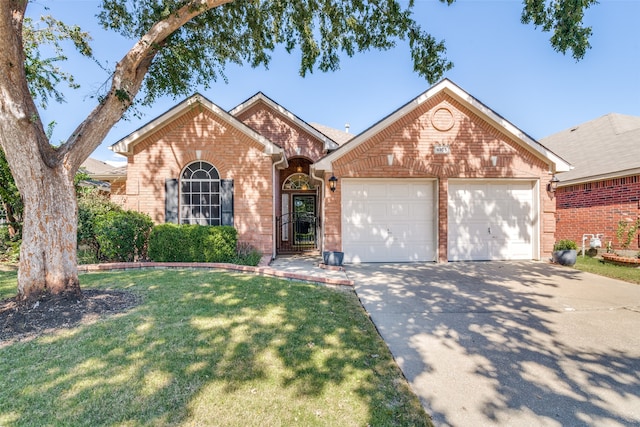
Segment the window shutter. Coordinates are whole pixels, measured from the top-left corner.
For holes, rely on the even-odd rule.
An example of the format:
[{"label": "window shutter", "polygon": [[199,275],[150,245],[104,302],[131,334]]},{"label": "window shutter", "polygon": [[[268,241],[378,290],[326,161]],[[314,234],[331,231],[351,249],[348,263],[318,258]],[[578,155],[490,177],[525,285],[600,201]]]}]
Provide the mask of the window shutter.
[{"label": "window shutter", "polygon": [[178,220],[179,184],[178,179],[167,179],[165,182],[165,222],[177,224]]},{"label": "window shutter", "polygon": [[234,192],[233,184],[233,180],[224,179],[220,181],[221,187],[221,225],[234,226],[234,209],[233,190]]}]

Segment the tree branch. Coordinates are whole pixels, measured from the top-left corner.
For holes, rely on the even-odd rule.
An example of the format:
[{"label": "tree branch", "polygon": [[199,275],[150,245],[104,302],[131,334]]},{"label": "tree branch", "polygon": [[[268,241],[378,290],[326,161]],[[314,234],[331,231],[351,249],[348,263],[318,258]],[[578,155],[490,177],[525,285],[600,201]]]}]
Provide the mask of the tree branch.
[{"label": "tree branch", "polygon": [[232,0],[194,0],[170,14],[167,18],[157,22],[149,30],[132,48],[121,60],[116,66],[109,92],[100,103],[76,129],[65,143],[59,148],[58,153],[64,160],[67,167],[75,173],[83,161],[97,148],[109,131],[121,118],[140,90],[143,81],[156,55],[170,35],[193,18],[209,10],[234,1]]}]

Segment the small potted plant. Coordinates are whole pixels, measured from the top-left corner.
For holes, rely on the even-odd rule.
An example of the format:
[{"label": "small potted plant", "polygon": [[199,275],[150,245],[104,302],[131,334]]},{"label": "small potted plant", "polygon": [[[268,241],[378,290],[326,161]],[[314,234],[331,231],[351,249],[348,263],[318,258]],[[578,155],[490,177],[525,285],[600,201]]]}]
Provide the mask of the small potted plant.
[{"label": "small potted plant", "polygon": [[567,239],[563,239],[555,243],[554,245],[552,258],[554,263],[567,266],[572,266],[576,263],[577,255],[577,245],[575,241]]}]

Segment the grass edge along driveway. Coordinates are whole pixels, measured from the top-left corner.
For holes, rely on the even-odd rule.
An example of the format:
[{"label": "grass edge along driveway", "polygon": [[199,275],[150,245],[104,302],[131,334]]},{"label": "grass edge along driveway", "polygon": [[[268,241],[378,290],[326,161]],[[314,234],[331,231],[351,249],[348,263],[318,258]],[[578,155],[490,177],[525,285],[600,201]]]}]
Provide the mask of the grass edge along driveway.
[{"label": "grass edge along driveway", "polygon": [[[44,425],[169,425],[280,426],[297,425],[374,426],[431,425],[430,421],[353,292],[336,290],[303,283],[227,272],[187,270],[143,270],[87,274],[80,276],[84,288],[128,290],[140,295],[142,303],[126,312],[44,335],[32,340],[0,346],[0,403],[0,426]],[[0,299],[15,295],[15,272],[0,272]]]}]

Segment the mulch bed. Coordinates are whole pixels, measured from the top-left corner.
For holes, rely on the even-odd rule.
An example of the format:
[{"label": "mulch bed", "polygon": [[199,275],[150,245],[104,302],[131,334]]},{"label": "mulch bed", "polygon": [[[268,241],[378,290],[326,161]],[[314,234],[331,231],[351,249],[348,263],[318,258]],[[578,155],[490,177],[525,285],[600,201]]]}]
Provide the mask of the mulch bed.
[{"label": "mulch bed", "polygon": [[0,347],[19,341],[31,339],[46,333],[79,325],[92,323],[102,317],[124,312],[140,303],[141,297],[131,292],[115,290],[102,290],[88,289],[82,291],[81,299],[74,295],[48,296],[27,304],[21,302],[15,297],[0,301]]}]

